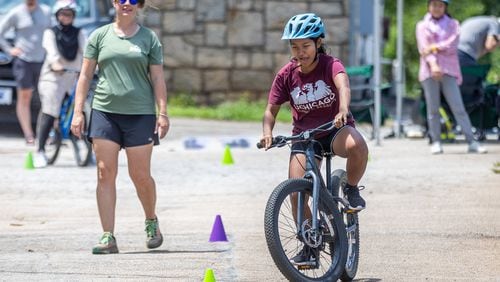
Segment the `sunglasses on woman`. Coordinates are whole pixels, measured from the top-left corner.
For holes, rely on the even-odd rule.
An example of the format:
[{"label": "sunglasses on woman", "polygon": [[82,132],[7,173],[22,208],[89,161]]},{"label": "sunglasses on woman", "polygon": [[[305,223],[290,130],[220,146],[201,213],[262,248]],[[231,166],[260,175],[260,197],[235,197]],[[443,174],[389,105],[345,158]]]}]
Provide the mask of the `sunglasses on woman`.
[{"label": "sunglasses on woman", "polygon": [[[138,0],[128,0],[128,1],[130,5],[136,5],[138,4]],[[120,5],[124,5],[127,1],[127,0],[116,0],[118,1],[114,1],[116,2],[120,4]]]}]

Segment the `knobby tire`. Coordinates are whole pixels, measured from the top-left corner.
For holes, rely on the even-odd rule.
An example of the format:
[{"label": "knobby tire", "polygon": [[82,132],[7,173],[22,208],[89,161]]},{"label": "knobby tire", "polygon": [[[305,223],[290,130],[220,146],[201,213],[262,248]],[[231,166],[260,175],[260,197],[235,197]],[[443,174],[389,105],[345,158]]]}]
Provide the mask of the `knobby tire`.
[{"label": "knobby tire", "polygon": [[[289,261],[304,245],[297,235],[297,230],[292,213],[289,199],[292,193],[302,192],[309,195],[309,201],[312,201],[312,181],[304,179],[290,179],[283,182],[274,189],[267,203],[264,222],[265,226],[265,235],[269,251],[276,265],[283,275],[291,281],[334,281],[338,280],[343,272],[346,263],[347,245],[347,239],[345,231],[345,226],[337,204],[326,189],[320,189],[318,208],[320,215],[323,220],[329,218],[327,225],[329,234],[322,233],[322,237],[325,241],[322,245],[322,250],[319,256],[319,265],[318,269],[301,270]],[[281,238],[280,235],[285,235],[288,230],[289,234],[288,238]],[[288,214],[280,209],[286,209],[288,205]],[[325,266],[320,263],[325,263],[330,264]]]},{"label": "knobby tire", "polygon": [[[348,252],[347,257],[345,268],[340,278],[343,281],[352,281],[355,277],[357,272],[359,261],[359,257],[360,237],[359,228],[358,213],[343,213],[344,223],[348,231],[350,230],[350,232],[347,232]],[[345,171],[341,169],[336,169],[332,174],[331,181],[333,192],[334,197],[343,197],[343,189],[347,181],[347,175]],[[342,209],[342,207],[339,203],[339,209]]]}]

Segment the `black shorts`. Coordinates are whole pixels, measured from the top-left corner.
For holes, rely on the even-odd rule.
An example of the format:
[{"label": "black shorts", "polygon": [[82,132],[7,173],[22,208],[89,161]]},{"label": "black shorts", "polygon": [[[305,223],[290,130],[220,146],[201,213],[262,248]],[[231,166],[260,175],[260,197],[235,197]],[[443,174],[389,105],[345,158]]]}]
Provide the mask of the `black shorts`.
[{"label": "black shorts", "polygon": [[91,143],[93,138],[96,138],[109,140],[118,144],[123,148],[139,146],[150,144],[159,145],[159,140],[158,135],[154,133],[156,122],[156,115],[128,115],[103,112],[92,108],[89,126],[89,133],[88,138]]},{"label": "black shorts", "polygon": [[35,89],[37,88],[41,70],[43,63],[27,62],[19,58],[15,58],[13,62],[13,74],[18,87],[22,89]]},{"label": "black shorts", "polygon": [[[340,131],[346,127],[352,125],[345,125],[342,127],[335,129],[327,135],[323,137],[316,139],[317,142],[314,142],[314,148],[315,156],[318,160],[322,160],[323,156],[322,157],[323,152],[327,152],[335,154],[332,150],[332,145],[337,135]],[[306,142],[296,142],[292,144],[291,151],[291,155],[300,154],[305,154],[306,150]]]}]

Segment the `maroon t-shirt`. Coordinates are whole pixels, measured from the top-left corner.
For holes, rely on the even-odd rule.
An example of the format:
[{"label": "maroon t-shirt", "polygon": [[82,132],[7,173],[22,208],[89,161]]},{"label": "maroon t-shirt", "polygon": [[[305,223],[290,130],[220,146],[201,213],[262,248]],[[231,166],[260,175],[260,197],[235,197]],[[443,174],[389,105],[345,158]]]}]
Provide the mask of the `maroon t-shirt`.
[{"label": "maroon t-shirt", "polygon": [[[345,69],[342,63],[339,59],[324,54],[320,54],[318,64],[313,71],[306,74],[300,72],[296,62],[292,61],[287,64],[279,71],[274,80],[269,94],[268,103],[274,105],[280,105],[286,102],[290,102],[293,119],[293,134],[297,134],[324,124],[333,120],[339,109],[339,98],[338,91],[332,79],[339,73],[345,73]],[[354,126],[354,120],[350,117],[347,123]]]}]

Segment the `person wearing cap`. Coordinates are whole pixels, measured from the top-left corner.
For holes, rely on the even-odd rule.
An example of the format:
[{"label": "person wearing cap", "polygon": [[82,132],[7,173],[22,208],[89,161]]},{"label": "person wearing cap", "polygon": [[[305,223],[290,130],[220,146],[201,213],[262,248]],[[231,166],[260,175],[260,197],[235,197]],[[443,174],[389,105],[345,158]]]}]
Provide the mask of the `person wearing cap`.
[{"label": "person wearing cap", "polygon": [[[306,13],[293,16],[285,26],[282,39],[289,42],[292,57],[291,61],[281,68],[275,77],[269,92],[268,103],[264,113],[263,122],[263,135],[260,142],[265,149],[269,148],[272,142],[274,125],[281,105],[287,102],[291,105],[293,120],[293,134],[298,134],[306,130],[315,128],[320,125],[334,121],[336,129],[318,139],[320,145],[315,149],[318,162],[321,161],[321,149],[332,152],[336,155],[347,159],[346,171],[347,175],[346,195],[350,204],[349,208],[354,211],[359,211],[365,208],[365,200],[360,196],[358,185],[365,171],[368,157],[368,147],[362,135],[356,130],[354,118],[349,110],[350,98],[349,80],[342,62],[337,58],[326,54],[324,45],[325,27],[320,17],[312,13]],[[305,171],[305,147],[299,142],[292,145],[289,167],[289,178],[301,178]]]},{"label": "person wearing cap", "polygon": [[[31,122],[31,103],[33,92],[37,87],[41,69],[44,59],[45,51],[42,47],[42,36],[45,29],[50,27],[50,8],[46,5],[37,2],[39,0],[25,0],[25,3],[20,4],[12,9],[5,15],[0,23],[0,45],[4,51],[13,57],[13,73],[17,86],[17,92],[16,113],[27,144],[30,145],[35,145],[35,138]],[[5,38],[5,34],[10,30],[14,30],[15,35],[13,45]]]},{"label": "person wearing cap", "polygon": [[70,93],[73,89],[75,85],[77,77],[77,73],[73,72],[64,72],[65,69],[79,71],[81,67],[84,47],[86,43],[86,39],[82,30],[73,26],[78,7],[73,0],[59,0],[54,5],[52,11],[55,17],[57,24],[44,32],[42,45],[46,52],[45,60],[41,72],[38,86],[41,103],[41,108],[38,119],[37,130],[38,150],[34,157],[34,167],[39,168],[47,166],[47,158],[45,154],[45,145],[52,127],[55,119],[59,117],[62,102],[66,94]]},{"label": "person wearing cap", "polygon": [[458,60],[457,48],[460,30],[458,21],[450,16],[447,11],[450,0],[428,0],[427,5],[428,11],[423,18],[416,24],[416,36],[418,48],[420,55],[419,76],[419,80],[423,87],[427,109],[427,119],[431,143],[431,154],[439,154],[443,153],[440,136],[441,132],[440,115],[439,110],[442,92],[450,108],[457,123],[462,129],[468,144],[468,152],[473,153],[486,153],[487,151],[480,143],[474,140],[471,122],[463,104],[459,86],[462,82],[462,77]]}]

